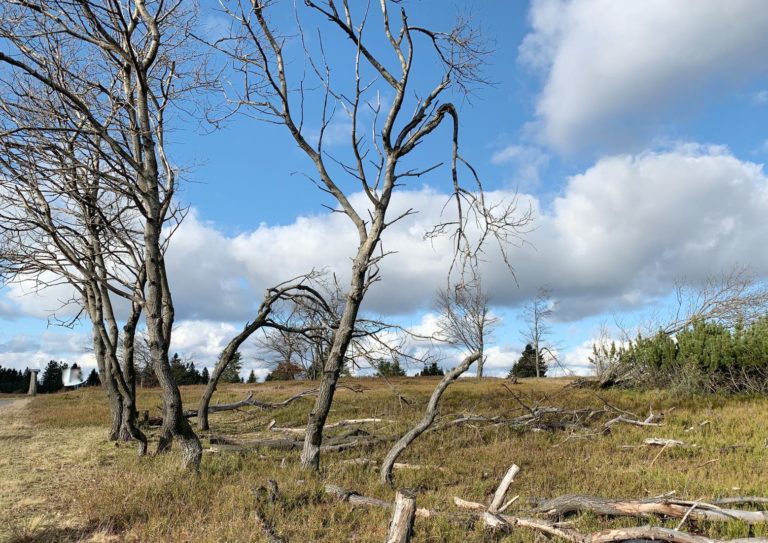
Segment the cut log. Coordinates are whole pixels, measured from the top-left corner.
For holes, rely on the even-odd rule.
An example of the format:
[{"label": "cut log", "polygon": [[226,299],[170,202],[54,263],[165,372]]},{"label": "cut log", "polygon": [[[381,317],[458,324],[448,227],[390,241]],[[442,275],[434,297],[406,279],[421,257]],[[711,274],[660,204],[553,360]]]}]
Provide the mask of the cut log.
[{"label": "cut log", "polygon": [[415,494],[412,490],[404,489],[397,492],[395,500],[393,515],[389,527],[386,543],[409,543],[412,532],[416,509],[416,503]]}]

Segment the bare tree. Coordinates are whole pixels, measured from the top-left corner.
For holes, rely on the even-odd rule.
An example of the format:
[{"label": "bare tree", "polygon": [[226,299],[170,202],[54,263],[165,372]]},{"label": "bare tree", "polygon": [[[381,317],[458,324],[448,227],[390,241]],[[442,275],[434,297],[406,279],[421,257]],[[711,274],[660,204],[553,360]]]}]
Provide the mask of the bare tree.
[{"label": "bare tree", "polygon": [[[83,312],[91,319],[95,356],[109,400],[112,419],[110,439],[138,439],[140,454],[146,452],[146,438],[136,425],[135,378],[132,344],[142,309],[140,301],[145,281],[141,240],[135,227],[138,211],[131,200],[108,189],[111,181],[123,175],[100,160],[100,139],[83,137],[73,125],[78,123],[68,108],[36,81],[14,77],[13,73],[2,80],[4,99],[0,105],[0,130],[6,135],[0,141],[0,271],[6,281],[18,281],[37,290],[66,284],[76,292],[76,300],[62,300],[63,306],[74,306],[75,317],[63,320],[52,314],[53,322],[69,325]],[[128,302],[122,337],[119,331],[116,302],[121,297]],[[121,340],[132,348],[121,350]]]},{"label": "bare tree", "polygon": [[479,280],[475,280],[469,283],[457,285],[450,289],[438,289],[434,305],[439,315],[436,338],[449,344],[461,346],[470,352],[480,352],[480,357],[477,362],[477,374],[478,378],[483,378],[483,368],[485,361],[484,348],[486,340],[493,330],[499,323],[499,319],[490,314],[488,295],[483,291]]},{"label": "bare tree", "polygon": [[[177,170],[172,166],[165,147],[166,119],[180,100],[202,85],[199,58],[186,46],[194,16],[179,2],[140,0],[94,2],[87,0],[6,1],[0,9],[0,39],[5,50],[0,52],[0,64],[9,71],[11,84],[34,92],[57,104],[57,110],[66,113],[66,123],[62,126],[18,125],[5,134],[60,132],[87,143],[98,165],[91,169],[107,173],[98,180],[106,192],[126,198],[137,211],[136,230],[141,240],[142,262],[139,267],[145,287],[125,294],[145,315],[152,365],[162,387],[165,415],[158,449],[166,450],[174,438],[180,441],[184,465],[198,467],[202,449],[198,438],[183,415],[180,392],[171,374],[168,355],[174,312],[164,258],[168,237],[163,228],[173,229],[174,215],[173,197],[177,186]],[[96,304],[108,302],[97,290],[116,291],[113,282],[102,278],[90,294]],[[108,330],[116,343],[117,330]],[[106,307],[95,305],[96,312]],[[63,251],[58,245],[52,252]]]},{"label": "bare tree", "polygon": [[535,360],[536,378],[541,377],[541,368],[543,361],[543,353],[547,352],[552,356],[552,350],[547,343],[546,338],[551,332],[551,328],[548,322],[554,311],[554,305],[551,298],[551,290],[547,287],[541,287],[537,294],[529,303],[525,305],[522,311],[521,316],[527,327],[522,334],[524,341],[532,346],[535,351]]},{"label": "bare tree", "polygon": [[[313,278],[315,274],[310,274],[278,285],[267,290],[255,318],[244,326],[242,331],[230,340],[221,353],[207,384],[206,388],[200,400],[198,410],[198,425],[201,430],[209,430],[208,411],[210,401],[216,389],[220,377],[242,344],[257,331],[267,329],[275,330],[289,337],[301,336],[313,343],[315,337],[321,337],[336,325],[333,312],[319,291],[307,283]],[[288,321],[283,323],[277,318],[281,313],[274,308],[280,304],[290,304],[297,307],[308,308],[305,312],[318,316],[310,322],[300,323]]]},{"label": "bare tree", "polygon": [[[323,429],[355,327],[362,300],[371,284],[379,278],[379,264],[387,253],[381,246],[384,230],[412,212],[389,217],[388,210],[396,189],[409,179],[425,175],[440,164],[404,169],[403,163],[440,125],[450,125],[450,162],[452,199],[457,206],[453,216],[434,228],[431,235],[452,234],[457,256],[455,269],[461,270],[474,264],[480,252],[480,242],[490,238],[498,240],[501,253],[506,256],[506,243],[514,239],[529,217],[516,215],[516,201],[491,206],[485,201],[480,183],[470,166],[474,188],[463,187],[459,180],[459,167],[466,164],[459,154],[459,119],[456,106],[441,99],[449,88],[464,88],[478,80],[483,53],[472,30],[463,22],[446,34],[410,24],[404,9],[400,9],[399,30],[393,30],[388,0],[380,0],[379,25],[387,51],[377,54],[367,34],[369,19],[377,15],[361,4],[354,13],[348,2],[307,0],[295,9],[299,40],[303,46],[306,64],[295,68],[284,47],[287,39],[267,19],[277,4],[260,0],[240,1],[224,7],[233,19],[233,34],[213,45],[231,59],[235,68],[243,77],[242,91],[236,100],[239,109],[268,122],[284,126],[301,151],[310,159],[316,171],[315,183],[336,201],[335,211],[347,216],[358,235],[358,245],[353,258],[343,311],[324,366],[318,397],[309,415],[301,463],[305,468],[318,469]],[[350,43],[348,90],[336,85],[334,71],[323,49],[323,32],[318,28],[316,46],[308,47],[303,29],[310,16],[320,17]],[[413,86],[414,57],[423,43],[444,69],[444,76],[430,88],[419,90]],[[348,159],[334,158],[324,146],[328,129],[340,109],[350,124]],[[320,103],[318,132],[311,134],[305,121],[305,106]],[[366,206],[356,207],[350,198],[348,179],[367,197]],[[394,96],[385,112],[380,98],[382,89]],[[370,132],[363,128],[364,112],[373,116]],[[319,89],[319,94],[311,95],[311,89]]]}]

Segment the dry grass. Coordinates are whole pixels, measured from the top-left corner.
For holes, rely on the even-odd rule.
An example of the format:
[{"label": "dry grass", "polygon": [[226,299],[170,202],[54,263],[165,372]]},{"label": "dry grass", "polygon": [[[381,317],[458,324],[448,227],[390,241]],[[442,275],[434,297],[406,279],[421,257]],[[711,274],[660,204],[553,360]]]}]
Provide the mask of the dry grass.
[{"label": "dry grass", "polygon": [[[382,541],[390,515],[384,510],[356,509],[323,495],[321,486],[328,481],[370,496],[391,500],[394,491],[379,484],[375,468],[341,463],[346,459],[363,457],[381,460],[387,446],[323,456],[323,471],[317,476],[304,474],[298,467],[298,452],[267,451],[206,453],[199,477],[181,471],[176,455],[136,459],[133,446],[106,443],[107,407],[100,390],[85,390],[38,397],[22,409],[0,408],[0,533],[11,541],[141,541],[250,542],[263,540],[252,515],[256,508],[288,541]],[[611,435],[580,439],[566,431],[525,433],[484,425],[458,427],[422,436],[401,461],[444,468],[395,471],[395,485],[417,489],[419,506],[453,512],[453,495],[480,502],[488,499],[511,462],[523,468],[511,490],[522,498],[515,507],[527,509],[526,498],[582,493],[613,497],[645,497],[676,491],[678,497],[695,499],[734,495],[768,495],[768,473],[765,469],[768,401],[764,398],[680,398],[661,392],[610,392],[600,395],[610,403],[643,416],[649,409],[670,411],[664,427],[648,429],[619,425]],[[424,378],[398,380],[394,384],[412,403],[405,406],[380,379],[353,380],[366,391],[339,390],[330,419],[377,417],[399,421],[364,428],[378,435],[399,435],[419,417],[436,380]],[[465,413],[516,416],[523,409],[497,379],[459,381],[445,394],[442,412],[446,418]],[[279,426],[303,426],[311,397],[274,411],[252,410],[211,415],[213,432],[244,436],[265,435],[268,422],[274,418]],[[520,532],[504,537],[483,531],[481,527],[456,525],[440,519],[417,519],[415,542],[535,541],[533,534]],[[576,407],[604,405],[591,391],[564,389],[565,380],[527,381],[513,389],[525,402]],[[254,388],[259,399],[282,400],[309,386],[305,383],[228,386],[215,397],[223,401],[234,400]],[[735,522],[692,527],[698,532],[725,538],[749,535],[748,527]],[[688,446],[666,450],[653,462],[659,450],[638,446],[649,436],[683,439]],[[584,515],[576,524],[582,530],[638,523],[632,519],[609,521]],[[256,491],[270,479],[276,480],[282,493],[276,503],[266,503]],[[155,391],[142,391],[138,406],[159,416],[159,400]],[[202,388],[189,386],[182,391],[189,406],[194,404]],[[756,526],[750,535],[768,535],[766,527]]]}]

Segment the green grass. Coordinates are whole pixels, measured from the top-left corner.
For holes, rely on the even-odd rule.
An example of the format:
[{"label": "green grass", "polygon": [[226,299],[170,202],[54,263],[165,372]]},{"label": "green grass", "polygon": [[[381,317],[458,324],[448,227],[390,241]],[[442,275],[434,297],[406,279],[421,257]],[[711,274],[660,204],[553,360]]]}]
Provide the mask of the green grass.
[{"label": "green grass", "polygon": [[[390,515],[384,510],[354,508],[322,494],[323,483],[333,483],[365,495],[391,500],[395,491],[379,484],[376,467],[344,464],[344,460],[363,457],[381,461],[388,446],[323,455],[321,472],[316,475],[300,471],[298,453],[269,450],[205,453],[199,476],[182,471],[177,454],[137,459],[132,445],[105,442],[109,412],[101,390],[84,390],[35,398],[23,411],[0,415],[0,459],[22,446],[27,455],[12,462],[0,460],[0,496],[7,485],[8,518],[0,517],[12,541],[264,541],[252,514],[257,507],[275,530],[289,541],[383,541]],[[645,417],[650,409],[667,413],[664,427],[648,429],[618,424],[609,436],[580,437],[568,431],[524,432],[486,425],[466,425],[424,435],[399,460],[427,467],[419,470],[395,470],[395,486],[415,488],[419,506],[454,512],[453,496],[486,503],[509,465],[516,462],[522,469],[510,492],[522,496],[510,512],[525,512],[530,498],[548,498],[570,493],[639,498],[675,491],[677,497],[696,500],[722,496],[768,494],[768,471],[764,469],[768,434],[768,398],[684,397],[663,392],[603,391],[599,395],[608,403]],[[379,436],[400,435],[419,418],[437,379],[394,379],[393,386],[410,401],[410,406],[399,401],[388,385],[378,379],[356,379],[346,382],[365,389],[359,393],[340,388],[328,422],[349,418],[378,417],[397,421],[363,427]],[[451,386],[443,399],[442,416],[449,419],[462,414],[517,416],[524,410],[497,379],[466,379]],[[284,408],[270,411],[251,410],[210,415],[212,432],[246,440],[258,436],[278,437],[265,429],[273,418],[279,426],[303,426],[314,398],[304,398]],[[480,526],[456,524],[442,519],[416,519],[414,542],[535,541],[536,535],[522,530],[504,537],[487,532]],[[524,402],[565,407],[604,406],[592,391],[564,388],[565,380],[529,380],[512,388]],[[312,385],[297,382],[226,386],[213,398],[223,402],[239,399],[252,389],[259,400],[280,401]],[[695,532],[723,538],[768,534],[766,528],[733,523],[689,526]],[[584,531],[643,523],[638,519],[607,520],[586,515],[578,519],[575,527]],[[640,445],[646,436],[682,439],[687,446],[663,451]],[[138,406],[159,417],[159,401],[156,390],[140,392]],[[258,490],[270,479],[277,481],[281,497],[269,504]],[[184,405],[195,405],[202,387],[183,387]],[[82,466],[82,476],[76,477],[61,467],[69,462]],[[36,477],[31,485],[20,484],[31,467]],[[613,415],[607,414],[595,422],[596,428]],[[676,521],[654,521],[674,528]]]}]

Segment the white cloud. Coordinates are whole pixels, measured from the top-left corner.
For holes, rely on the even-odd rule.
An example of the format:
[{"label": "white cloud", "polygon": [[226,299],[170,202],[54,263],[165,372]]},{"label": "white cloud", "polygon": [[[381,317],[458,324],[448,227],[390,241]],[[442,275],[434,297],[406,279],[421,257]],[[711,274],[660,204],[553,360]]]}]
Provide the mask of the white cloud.
[{"label": "white cloud", "polygon": [[519,61],[545,74],[545,86],[536,106],[544,139],[556,148],[566,152],[594,146],[616,150],[638,136],[662,122],[673,107],[684,108],[702,98],[702,94],[736,86],[755,73],[767,71],[764,56],[768,41],[768,11],[761,0],[703,0],[695,2],[671,2],[667,0],[535,0],[530,11],[531,32],[519,48]]},{"label": "white cloud", "polygon": [[[740,265],[748,265],[761,277],[768,277],[768,254],[764,249],[768,233],[768,181],[761,165],[740,160],[723,147],[686,144],[665,151],[605,157],[580,174],[569,177],[560,195],[545,206],[531,196],[522,197],[536,212],[536,228],[525,238],[533,245],[511,251],[519,286],[514,282],[493,249],[488,251],[483,269],[483,284],[497,306],[513,307],[530,298],[543,285],[550,285],[558,302],[556,317],[563,321],[578,320],[586,316],[641,307],[668,293],[674,280],[683,277],[694,280]],[[290,225],[264,226],[233,236],[222,233],[214,224],[204,223],[192,212],[174,238],[168,260],[178,318],[173,348],[211,365],[225,343],[251,316],[265,288],[312,269],[324,267],[335,272],[344,286],[356,244],[356,234],[345,216],[330,213],[298,218]],[[420,212],[385,230],[384,251],[396,251],[381,262],[381,281],[373,285],[365,302],[368,312],[393,315],[426,314],[436,288],[443,285],[451,257],[450,239],[440,240],[433,245],[423,239],[423,233],[438,220],[447,196],[428,189],[400,192],[392,202],[393,215],[412,207]],[[41,295],[23,301],[27,310],[38,313],[53,304]],[[424,333],[434,330],[434,315],[427,314],[414,328]],[[489,201],[511,196],[508,192],[488,193]],[[254,367],[263,368],[255,351],[248,355]],[[356,194],[351,200],[361,208],[366,197]]]},{"label": "white cloud", "polygon": [[539,183],[541,171],[546,167],[549,161],[549,156],[539,148],[530,146],[511,144],[492,153],[491,158],[491,163],[497,166],[507,166],[512,167],[514,176],[511,180],[512,185],[519,187],[522,186],[528,189],[534,187]]}]

